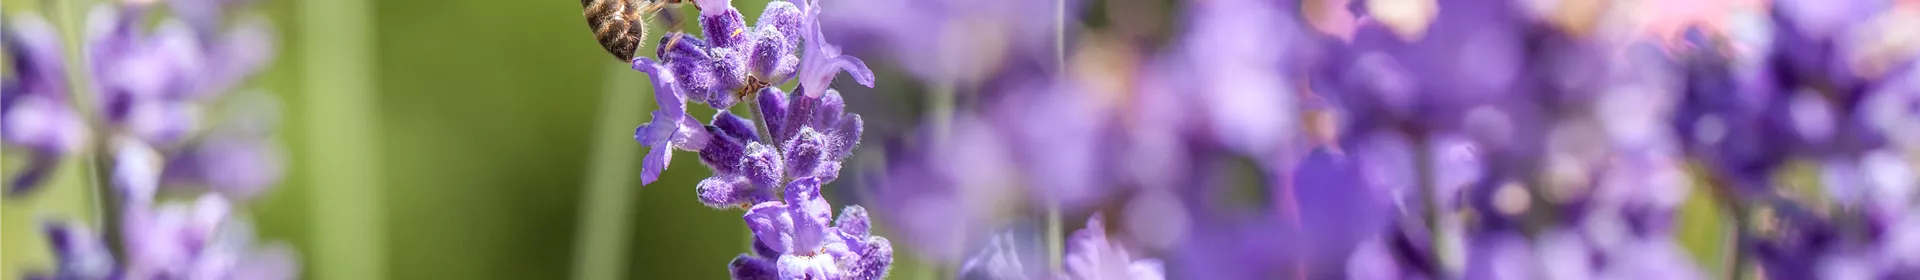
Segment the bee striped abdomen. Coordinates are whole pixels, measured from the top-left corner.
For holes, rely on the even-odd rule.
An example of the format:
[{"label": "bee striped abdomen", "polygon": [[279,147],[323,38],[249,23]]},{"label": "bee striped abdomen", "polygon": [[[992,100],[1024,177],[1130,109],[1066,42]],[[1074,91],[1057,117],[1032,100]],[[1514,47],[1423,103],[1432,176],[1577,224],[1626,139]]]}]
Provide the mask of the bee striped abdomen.
[{"label": "bee striped abdomen", "polygon": [[631,61],[646,35],[646,27],[642,19],[642,5],[647,0],[582,0],[583,10],[583,15],[586,19],[598,42],[605,50],[623,62]]}]

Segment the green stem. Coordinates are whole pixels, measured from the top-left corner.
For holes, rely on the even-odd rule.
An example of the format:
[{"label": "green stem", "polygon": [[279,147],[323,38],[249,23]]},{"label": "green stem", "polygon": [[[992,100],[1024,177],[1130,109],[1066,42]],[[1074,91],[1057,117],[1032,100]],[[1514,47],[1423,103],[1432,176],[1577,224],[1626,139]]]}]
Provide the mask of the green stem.
[{"label": "green stem", "polygon": [[642,85],[633,71],[622,65],[610,69],[597,128],[592,131],[593,145],[591,149],[587,184],[583,193],[578,236],[574,245],[575,260],[573,270],[573,279],[587,280],[602,279],[626,279],[628,238],[631,228],[628,217],[634,207],[635,188],[633,184],[634,154],[640,151],[634,143],[627,141],[624,134],[648,109],[645,100],[653,93]]},{"label": "green stem", "polygon": [[[1064,244],[1064,233],[1061,209],[1058,201],[1050,201],[1047,207],[1047,242],[1049,275],[1058,275],[1063,270]],[[1065,0],[1056,0],[1055,31],[1054,51],[1056,56],[1057,74],[1062,74],[1066,73],[1065,27],[1067,14]]]},{"label": "green stem", "polygon": [[770,145],[770,147],[781,147],[772,142],[771,134],[774,132],[769,129],[762,111],[762,107],[758,101],[759,90],[755,91],[744,95],[742,102],[749,104],[749,114],[759,133],[757,133],[760,142],[764,145]]},{"label": "green stem", "polygon": [[1429,265],[1435,269],[1435,279],[1454,279],[1450,260],[1446,259],[1451,249],[1446,241],[1443,226],[1438,187],[1435,181],[1437,177],[1434,164],[1433,148],[1426,134],[1419,132],[1413,132],[1410,137],[1413,147],[1420,198],[1422,202],[1422,219],[1429,231],[1430,259],[1433,263]]},{"label": "green stem", "polygon": [[386,277],[386,261],[380,164],[382,152],[377,141],[380,128],[378,118],[374,32],[374,8],[369,0],[328,0],[324,1],[297,1],[298,18],[303,20],[294,34],[299,34],[302,82],[307,90],[300,94],[304,105],[304,122],[310,130],[302,163],[309,171],[312,179],[309,197],[315,208],[311,227],[317,231],[312,249],[312,276],[328,279],[354,279],[377,280]]},{"label": "green stem", "polygon": [[69,67],[65,68],[72,105],[88,126],[89,136],[87,146],[74,157],[82,160],[89,215],[115,256],[124,256],[118,220],[120,215],[114,196],[116,192],[110,182],[109,173],[102,170],[110,168],[111,144],[111,132],[101,115],[96,113],[100,109],[93,106],[100,97],[93,93],[88,79],[91,68],[87,60],[84,37],[80,29],[84,21],[75,9],[76,1],[46,1],[53,9],[50,20],[55,21],[65,50],[63,59]]}]

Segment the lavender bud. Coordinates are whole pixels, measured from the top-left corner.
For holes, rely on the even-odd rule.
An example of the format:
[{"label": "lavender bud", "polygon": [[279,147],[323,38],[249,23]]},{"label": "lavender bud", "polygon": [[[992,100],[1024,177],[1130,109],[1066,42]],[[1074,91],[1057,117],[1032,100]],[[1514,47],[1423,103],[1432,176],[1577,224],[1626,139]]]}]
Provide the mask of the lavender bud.
[{"label": "lavender bud", "polygon": [[773,147],[756,143],[748,143],[744,160],[741,164],[741,171],[753,185],[761,188],[772,189],[777,187],[783,178],[784,161]]},{"label": "lavender bud", "polygon": [[773,84],[782,84],[793,75],[798,59],[793,52],[794,48],[784,36],[776,30],[767,28],[762,28],[755,31],[757,36],[753,36],[751,60],[749,65],[752,71],[751,75]]},{"label": "lavender bud", "polygon": [[861,141],[861,135],[864,130],[864,123],[860,115],[856,114],[852,114],[843,118],[838,127],[832,130],[833,136],[833,151],[830,158],[837,159],[844,159],[850,156]]},{"label": "lavender bud", "polygon": [[736,257],[729,265],[731,275],[733,280],[777,280],[779,275],[776,267],[765,259],[743,254]]},{"label": "lavender bud", "polygon": [[820,102],[818,107],[811,112],[815,115],[810,126],[821,128],[831,128],[837,126],[841,117],[844,113],[846,104],[844,99],[837,90],[827,89],[824,95],[818,96]]},{"label": "lavender bud", "polygon": [[855,237],[865,237],[870,235],[870,221],[867,212],[864,207],[856,205],[850,205],[843,208],[840,214],[835,221],[835,225],[839,230]]},{"label": "lavender bud", "polygon": [[717,175],[739,174],[742,162],[747,157],[747,144],[744,140],[728,136],[717,128],[712,126],[706,126],[707,133],[719,136],[713,138],[700,153],[703,163],[707,164]]},{"label": "lavender bud", "polygon": [[733,90],[747,85],[749,54],[740,49],[728,48],[710,48],[714,59],[711,63],[712,74],[716,82],[714,91],[708,93],[710,106],[719,109],[729,108],[736,100]]},{"label": "lavender bud", "polygon": [[726,133],[725,137],[730,137],[746,141],[757,141],[758,136],[751,121],[734,115],[726,111],[719,111],[713,118],[712,125]]},{"label": "lavender bud", "polygon": [[770,1],[756,22],[758,29],[766,29],[770,27],[778,33],[783,35],[782,39],[786,40],[788,48],[799,46],[802,38],[802,27],[805,17],[800,9],[788,1]]},{"label": "lavender bud", "polygon": [[802,127],[797,135],[784,144],[784,148],[788,174],[797,177],[821,177],[818,169],[826,161],[832,160],[825,157],[829,148],[824,135],[816,132],[811,127]]},{"label": "lavender bud", "polygon": [[[712,48],[735,48],[749,36],[743,16],[738,10],[733,8],[729,4],[723,9],[703,9],[699,21]],[[703,3],[703,7],[708,6]]]},{"label": "lavender bud", "polygon": [[884,279],[890,271],[890,265],[893,259],[893,251],[889,240],[879,236],[869,236],[866,242],[866,246],[859,253],[859,259],[850,268],[848,272],[849,279],[864,280],[873,280]]},{"label": "lavender bud", "polygon": [[724,209],[739,207],[754,204],[758,202],[771,200],[771,195],[747,182],[744,177],[734,176],[716,176],[707,178],[699,183],[696,189],[696,193],[700,201],[711,208]]}]

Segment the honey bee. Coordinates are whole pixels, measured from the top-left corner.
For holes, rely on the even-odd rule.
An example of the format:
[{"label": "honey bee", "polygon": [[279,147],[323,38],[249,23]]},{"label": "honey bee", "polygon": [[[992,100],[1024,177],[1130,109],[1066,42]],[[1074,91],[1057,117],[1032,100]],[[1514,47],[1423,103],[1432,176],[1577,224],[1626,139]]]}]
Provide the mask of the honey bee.
[{"label": "honey bee", "polygon": [[[687,0],[581,0],[583,15],[600,45],[609,53],[623,62],[630,61],[635,57],[635,51],[641,47],[647,35],[646,21],[651,20],[654,14],[670,7],[675,7]],[[669,27],[678,30],[682,24],[678,14],[670,12],[659,13]]]}]

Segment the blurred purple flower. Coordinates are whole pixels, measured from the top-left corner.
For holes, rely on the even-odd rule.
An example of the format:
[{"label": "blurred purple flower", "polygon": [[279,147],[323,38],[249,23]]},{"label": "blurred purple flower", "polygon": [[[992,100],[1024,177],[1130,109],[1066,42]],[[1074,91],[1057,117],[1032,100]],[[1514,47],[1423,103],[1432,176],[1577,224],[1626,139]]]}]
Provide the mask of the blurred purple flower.
[{"label": "blurred purple flower", "polygon": [[1059,25],[1076,22],[1084,1],[1030,1],[1008,0],[970,1],[935,0],[893,1],[889,0],[839,0],[823,11],[813,10],[810,15],[828,15],[817,22],[827,25],[825,33],[848,38],[857,53],[882,53],[912,74],[923,80],[969,83],[984,81],[1004,68],[1029,60],[1050,63],[1056,60],[1053,54],[1056,33],[1073,31]]},{"label": "blurred purple flower", "polygon": [[22,14],[7,21],[5,31],[0,33],[0,45],[4,45],[9,62],[7,74],[0,80],[0,110],[0,142],[10,146],[30,149],[28,163],[14,174],[8,174],[7,196],[13,197],[25,194],[39,186],[63,158],[78,151],[89,137],[83,120],[72,107],[62,47],[58,33],[45,19],[31,14]]},{"label": "blurred purple flower", "polygon": [[1349,46],[1333,62],[1338,66],[1323,79],[1333,82],[1326,87],[1329,96],[1353,117],[1353,133],[1364,133],[1369,130],[1411,124],[1436,130],[1450,130],[1462,127],[1470,112],[1519,90],[1518,81],[1525,64],[1522,18],[1507,0],[1450,1],[1434,15],[1431,24],[1415,27],[1421,30],[1409,32],[1406,27],[1390,26],[1377,21],[1363,23]]},{"label": "blurred purple flower", "polygon": [[1107,236],[1105,223],[1101,215],[1097,213],[1086,222],[1086,228],[1074,232],[1069,239],[1063,260],[1064,268],[1062,279],[1165,279],[1163,264],[1157,259],[1137,257],[1125,246]]},{"label": "blurred purple flower", "polygon": [[189,203],[162,201],[158,191],[160,160],[158,154],[139,141],[124,139],[115,143],[111,173],[115,194],[120,196],[118,221],[110,221],[118,224],[120,257],[116,258],[106,245],[103,237],[90,232],[83,225],[64,223],[49,223],[46,229],[60,268],[52,275],[32,275],[28,279],[227,279],[242,280],[265,279],[293,279],[298,277],[297,263],[291,250],[283,244],[256,245],[249,225],[237,219],[228,198],[211,193],[203,193]]},{"label": "blurred purple flower", "polygon": [[1048,253],[1044,243],[1041,225],[1029,222],[1015,224],[992,235],[977,251],[972,253],[958,266],[957,279],[978,280],[1013,280],[1048,279],[1044,275],[1047,262],[1043,259]]},{"label": "blurred purple flower", "polygon": [[121,277],[121,271],[102,236],[83,226],[72,223],[51,221],[44,223],[42,227],[59,268],[49,274],[38,274],[46,272],[29,272],[26,279],[116,279]]}]

